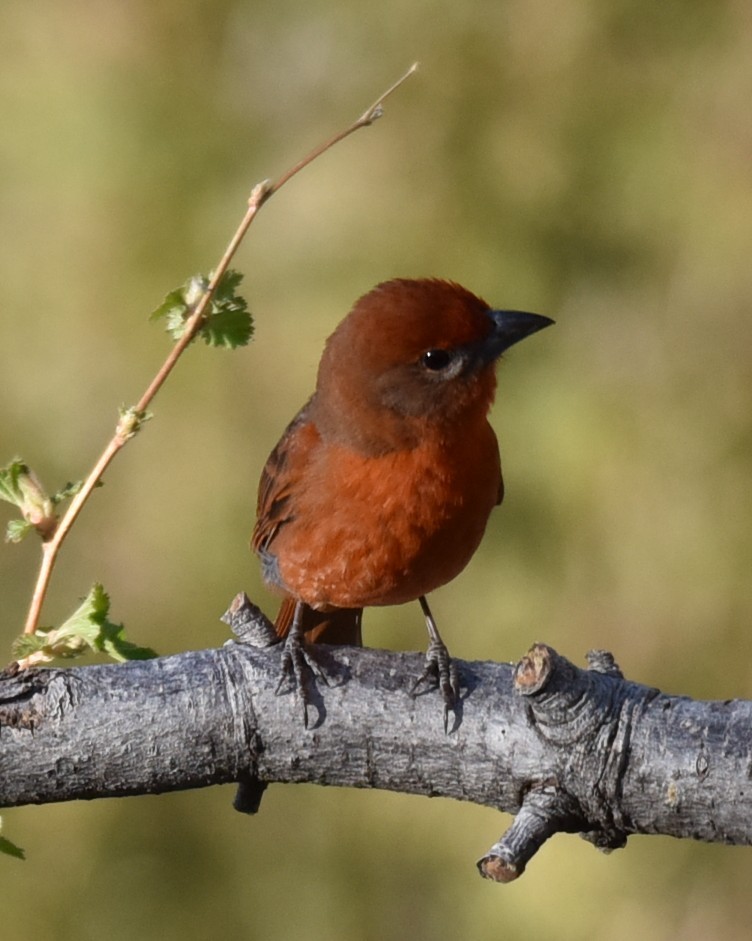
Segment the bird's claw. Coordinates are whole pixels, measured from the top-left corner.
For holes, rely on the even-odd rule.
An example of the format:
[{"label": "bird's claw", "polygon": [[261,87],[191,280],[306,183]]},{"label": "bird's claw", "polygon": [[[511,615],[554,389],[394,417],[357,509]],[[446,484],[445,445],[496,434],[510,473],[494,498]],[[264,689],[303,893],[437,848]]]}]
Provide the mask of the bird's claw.
[{"label": "bird's claw", "polygon": [[443,716],[444,732],[448,733],[449,716],[450,712],[455,711],[460,699],[460,687],[458,674],[456,666],[443,642],[431,640],[426,655],[424,669],[411,688],[411,695],[418,696],[420,685],[428,683],[430,689],[439,689],[443,699]]},{"label": "bird's claw", "polygon": [[274,695],[279,695],[287,684],[289,691],[296,691],[303,705],[304,725],[306,729],[310,728],[309,721],[309,709],[312,705],[310,687],[312,683],[315,690],[315,681],[320,680],[326,686],[330,685],[327,677],[324,671],[300,636],[290,633],[285,640],[281,661],[280,677]]}]

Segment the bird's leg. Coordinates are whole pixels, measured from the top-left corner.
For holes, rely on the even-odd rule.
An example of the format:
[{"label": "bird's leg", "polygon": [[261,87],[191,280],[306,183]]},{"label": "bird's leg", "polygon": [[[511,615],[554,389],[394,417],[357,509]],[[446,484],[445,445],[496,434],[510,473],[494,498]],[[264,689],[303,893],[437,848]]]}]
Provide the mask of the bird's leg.
[{"label": "bird's leg", "polygon": [[426,622],[429,638],[429,645],[426,654],[426,661],[425,668],[412,687],[411,692],[414,696],[422,683],[430,681],[433,687],[440,689],[444,703],[444,731],[448,731],[448,719],[450,710],[454,710],[460,698],[459,680],[455,664],[451,659],[446,646],[441,638],[425,596],[421,596],[419,600]]},{"label": "bird's leg", "polygon": [[329,685],[326,675],[317,665],[314,658],[307,653],[303,627],[304,602],[297,601],[291,626],[284,643],[281,665],[281,675],[274,694],[278,695],[287,681],[296,689],[303,705],[305,728],[309,728],[309,707],[311,703],[309,688],[312,673],[323,681],[324,685]]}]

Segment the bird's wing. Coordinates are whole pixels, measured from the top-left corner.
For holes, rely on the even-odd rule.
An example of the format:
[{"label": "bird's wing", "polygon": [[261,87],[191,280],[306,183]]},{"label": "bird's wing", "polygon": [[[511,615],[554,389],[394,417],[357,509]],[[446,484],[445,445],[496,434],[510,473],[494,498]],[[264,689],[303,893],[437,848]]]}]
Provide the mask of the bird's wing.
[{"label": "bird's wing", "polygon": [[280,526],[294,517],[294,510],[291,504],[295,486],[299,486],[312,448],[316,446],[319,439],[318,431],[308,416],[310,401],[296,416],[287,428],[266,462],[259,485],[257,508],[257,519],[252,535],[251,546],[254,551],[260,554],[268,550]]}]

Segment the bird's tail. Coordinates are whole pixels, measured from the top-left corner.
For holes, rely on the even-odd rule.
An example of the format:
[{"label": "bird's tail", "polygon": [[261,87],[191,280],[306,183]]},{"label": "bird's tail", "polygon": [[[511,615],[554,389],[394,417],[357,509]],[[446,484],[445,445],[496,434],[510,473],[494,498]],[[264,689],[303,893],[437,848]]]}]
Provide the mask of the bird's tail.
[{"label": "bird's tail", "polygon": [[[362,618],[362,608],[347,608],[335,609],[329,612],[321,612],[303,604],[302,626],[306,642],[312,644],[321,643],[326,644],[362,646],[361,622]],[[285,597],[275,620],[276,633],[281,637],[286,637],[292,624],[296,603],[295,598]]]}]

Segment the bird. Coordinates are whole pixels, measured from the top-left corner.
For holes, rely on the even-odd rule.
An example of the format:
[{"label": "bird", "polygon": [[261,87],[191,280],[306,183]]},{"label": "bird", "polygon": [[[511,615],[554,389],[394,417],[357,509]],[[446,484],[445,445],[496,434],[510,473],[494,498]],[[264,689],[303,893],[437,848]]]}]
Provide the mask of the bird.
[{"label": "bird", "polygon": [[257,517],[251,541],[267,585],[283,597],[274,630],[285,643],[278,694],[288,678],[301,692],[306,728],[309,723],[306,663],[326,682],[311,653],[311,644],[362,644],[362,609],[420,601],[429,636],[425,668],[411,688],[415,694],[424,682],[440,689],[444,704],[444,729],[459,698],[457,675],[425,596],[455,578],[466,566],[481,542],[491,512],[504,496],[499,446],[488,417],[496,391],[496,363],[508,347],[555,322],[539,314],[494,308],[458,283],[435,278],[397,278],[381,283],[360,298],[324,344],[313,395],[292,420],[265,464],[258,489]]}]

